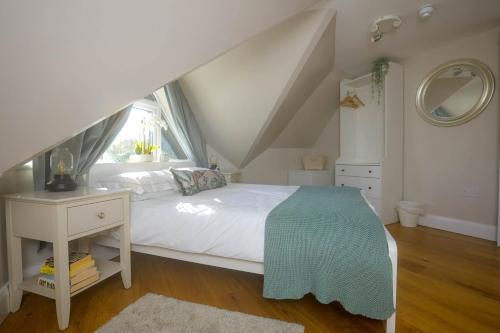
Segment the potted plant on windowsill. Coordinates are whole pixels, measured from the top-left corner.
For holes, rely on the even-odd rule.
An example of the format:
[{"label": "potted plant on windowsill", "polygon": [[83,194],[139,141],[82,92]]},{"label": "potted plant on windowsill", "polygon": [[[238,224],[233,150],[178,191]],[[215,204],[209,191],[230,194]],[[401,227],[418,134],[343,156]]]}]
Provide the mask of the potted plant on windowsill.
[{"label": "potted plant on windowsill", "polygon": [[130,155],[129,162],[141,163],[144,162],[154,162],[154,152],[161,148],[157,145],[153,144],[154,131],[152,130],[156,127],[162,128],[166,130],[167,126],[163,120],[159,119],[152,118],[152,119],[143,118],[141,121],[141,130],[142,134],[140,139],[134,142],[134,154]]},{"label": "potted plant on windowsill", "polygon": [[134,154],[129,157],[129,161],[132,162],[138,163],[143,162],[151,162],[155,159],[153,154],[159,147],[154,145],[148,144],[144,142],[136,141],[138,142],[135,142]]}]

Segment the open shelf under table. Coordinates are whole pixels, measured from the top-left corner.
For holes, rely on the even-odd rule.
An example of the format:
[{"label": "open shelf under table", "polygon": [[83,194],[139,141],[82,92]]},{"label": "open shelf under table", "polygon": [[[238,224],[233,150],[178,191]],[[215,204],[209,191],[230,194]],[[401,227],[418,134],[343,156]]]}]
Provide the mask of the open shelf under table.
[{"label": "open shelf under table", "polygon": [[[121,263],[107,260],[96,260],[97,270],[100,272],[100,276],[98,280],[70,294],[72,296],[74,296],[81,292],[106,279],[122,270]],[[39,275],[38,275],[25,279],[19,286],[20,289],[50,298],[55,299],[55,290],[45,287],[40,286],[37,282]]]}]

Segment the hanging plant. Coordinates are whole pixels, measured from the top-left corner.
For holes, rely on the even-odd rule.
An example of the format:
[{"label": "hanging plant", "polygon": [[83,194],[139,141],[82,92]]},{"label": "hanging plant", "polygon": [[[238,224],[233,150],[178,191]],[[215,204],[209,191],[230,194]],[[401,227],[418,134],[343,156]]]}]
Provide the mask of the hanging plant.
[{"label": "hanging plant", "polygon": [[389,68],[389,60],[386,56],[378,59],[373,62],[372,73],[372,97],[374,97],[377,92],[377,99],[379,105],[380,103],[382,94],[384,90],[385,76],[387,75]]}]

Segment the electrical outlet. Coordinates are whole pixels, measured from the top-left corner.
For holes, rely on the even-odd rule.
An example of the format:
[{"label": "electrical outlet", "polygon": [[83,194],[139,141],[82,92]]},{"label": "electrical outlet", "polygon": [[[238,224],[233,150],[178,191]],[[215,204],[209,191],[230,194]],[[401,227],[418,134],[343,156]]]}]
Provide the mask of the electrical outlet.
[{"label": "electrical outlet", "polygon": [[465,197],[478,198],[480,195],[480,191],[478,187],[465,187],[463,190],[463,196]]}]

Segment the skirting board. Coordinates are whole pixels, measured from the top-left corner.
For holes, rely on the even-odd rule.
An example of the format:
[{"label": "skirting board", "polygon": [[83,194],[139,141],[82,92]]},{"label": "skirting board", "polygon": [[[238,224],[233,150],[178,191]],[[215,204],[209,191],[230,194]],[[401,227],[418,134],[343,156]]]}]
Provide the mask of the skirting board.
[{"label": "skirting board", "polygon": [[495,241],[497,237],[497,229],[495,226],[482,224],[476,222],[458,219],[435,215],[428,214],[421,217],[419,221],[419,225],[447,231],[484,239],[488,240]]},{"label": "skirting board", "polygon": [[5,319],[9,312],[9,297],[8,284],[3,285],[5,286],[0,287],[0,324]]}]

